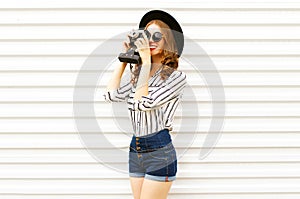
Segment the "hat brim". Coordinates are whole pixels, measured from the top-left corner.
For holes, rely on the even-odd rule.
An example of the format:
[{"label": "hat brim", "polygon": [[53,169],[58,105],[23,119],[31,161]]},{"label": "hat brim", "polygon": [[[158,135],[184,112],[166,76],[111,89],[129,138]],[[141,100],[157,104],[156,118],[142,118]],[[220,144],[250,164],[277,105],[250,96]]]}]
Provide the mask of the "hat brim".
[{"label": "hat brim", "polygon": [[178,52],[178,56],[180,56],[182,53],[184,45],[184,37],[182,29],[180,25],[175,18],[168,13],[164,11],[160,10],[154,10],[147,12],[142,18],[139,24],[139,28],[145,28],[149,21],[157,19],[162,21],[168,25],[172,31],[176,44]]}]

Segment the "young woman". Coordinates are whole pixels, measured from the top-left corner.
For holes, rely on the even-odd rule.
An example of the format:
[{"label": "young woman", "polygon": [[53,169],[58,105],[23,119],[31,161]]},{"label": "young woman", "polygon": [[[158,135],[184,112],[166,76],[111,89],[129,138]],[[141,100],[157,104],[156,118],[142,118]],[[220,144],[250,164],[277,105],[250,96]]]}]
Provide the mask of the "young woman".
[{"label": "young woman", "polygon": [[[107,102],[112,102],[127,101],[130,118],[133,126],[134,132],[129,148],[129,173],[131,186],[133,193],[135,199],[166,199],[173,181],[176,179],[177,167],[176,151],[172,143],[171,137],[169,133],[172,130],[174,115],[181,98],[183,90],[187,83],[185,73],[177,70],[178,66],[178,59],[183,49],[183,34],[180,26],[174,18],[166,12],[159,10],[153,10],[144,15],[138,27],[143,28],[151,33],[150,40],[144,33],[142,38],[137,39],[135,43],[142,61],[142,64],[135,66],[131,79],[120,86],[121,79],[127,63],[122,63],[116,67],[104,93],[104,97]],[[130,45],[124,41],[125,53]]]}]

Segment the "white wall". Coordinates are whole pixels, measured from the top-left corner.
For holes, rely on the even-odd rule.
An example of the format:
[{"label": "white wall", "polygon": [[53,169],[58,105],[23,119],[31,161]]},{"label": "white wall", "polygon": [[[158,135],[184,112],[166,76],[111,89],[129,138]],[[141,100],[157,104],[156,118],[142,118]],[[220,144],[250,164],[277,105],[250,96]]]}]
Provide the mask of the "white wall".
[{"label": "white wall", "polygon": [[[207,53],[215,65],[222,79],[226,96],[226,115],[222,135],[213,152],[202,161],[197,158],[206,135],[211,117],[211,100],[207,85],[200,79],[195,69],[186,64],[179,66],[189,77],[189,84],[197,95],[197,101],[186,100],[181,103],[198,105],[200,122],[197,131],[197,137],[187,153],[178,162],[178,176],[172,187],[169,198],[178,199],[243,199],[295,199],[300,197],[300,59],[299,33],[300,1],[199,1],[194,0],[186,1],[121,1],[63,0],[47,1],[27,0],[21,1],[11,0],[0,3],[0,175],[0,198],[45,199],[54,199],[76,198],[80,199],[113,198],[131,198],[131,191],[127,175],[114,171],[98,163],[86,150],[80,140],[73,119],[73,89],[78,72],[89,54],[103,41],[118,33],[137,27],[140,17],[150,9],[164,9],[174,14],[181,23],[186,36],[197,42]],[[98,92],[95,97],[96,116],[107,135],[121,136],[122,130],[116,124],[109,105],[103,101],[102,93]],[[174,125],[175,133],[188,133],[179,131],[182,110],[179,106]],[[103,90],[114,67],[110,67],[98,88]],[[129,138],[116,143],[125,148]],[[101,72],[105,68],[99,68],[91,72]],[[200,71],[207,75],[213,71]]]}]

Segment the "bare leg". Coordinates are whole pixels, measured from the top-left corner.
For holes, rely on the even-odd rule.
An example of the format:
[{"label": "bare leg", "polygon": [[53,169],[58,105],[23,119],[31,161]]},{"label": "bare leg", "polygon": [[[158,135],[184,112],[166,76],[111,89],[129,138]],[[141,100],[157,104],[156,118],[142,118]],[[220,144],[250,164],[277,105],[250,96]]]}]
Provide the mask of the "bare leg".
[{"label": "bare leg", "polygon": [[142,189],[141,192],[141,198],[139,199],[166,199],[168,195],[168,193],[171,187],[172,183],[172,181],[170,182],[162,182],[145,179],[143,183]]},{"label": "bare leg", "polygon": [[144,177],[130,177],[130,181],[131,187],[133,193],[134,199],[140,199],[140,196],[143,183],[144,179]]}]

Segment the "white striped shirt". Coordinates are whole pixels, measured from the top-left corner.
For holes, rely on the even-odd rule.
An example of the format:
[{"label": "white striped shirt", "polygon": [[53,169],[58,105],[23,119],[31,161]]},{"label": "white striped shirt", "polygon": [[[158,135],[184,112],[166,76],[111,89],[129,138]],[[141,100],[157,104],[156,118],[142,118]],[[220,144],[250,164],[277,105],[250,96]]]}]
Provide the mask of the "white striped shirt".
[{"label": "white striped shirt", "polygon": [[118,88],[114,90],[110,91],[104,91],[103,95],[106,102],[116,102],[127,101],[128,111],[133,128],[135,136],[142,136],[157,132],[165,128],[166,128],[172,131],[173,127],[174,114],[177,108],[183,93],[184,88],[187,83],[186,79],[186,75],[183,71],[174,70],[172,74],[164,81],[161,78],[159,74],[162,68],[158,69],[153,76],[149,78],[148,89],[148,95],[144,96],[139,100],[135,100],[134,96],[136,88],[131,84],[129,79]]}]

